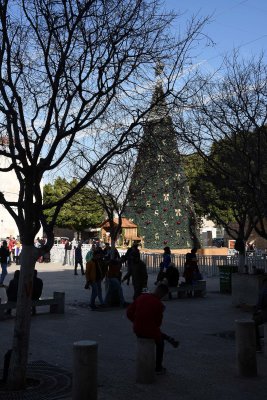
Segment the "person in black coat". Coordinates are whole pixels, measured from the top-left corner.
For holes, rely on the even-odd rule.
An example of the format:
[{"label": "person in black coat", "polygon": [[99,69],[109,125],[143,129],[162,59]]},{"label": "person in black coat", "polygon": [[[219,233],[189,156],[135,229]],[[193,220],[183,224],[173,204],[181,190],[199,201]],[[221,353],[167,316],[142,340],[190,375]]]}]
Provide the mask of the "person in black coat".
[{"label": "person in black coat", "polygon": [[[41,297],[43,286],[43,280],[38,277],[37,276],[37,271],[35,268],[34,273],[33,279],[32,296],[32,300],[37,300]],[[32,315],[35,315],[36,313],[36,307],[34,306],[32,306]]]},{"label": "person in black coat", "polygon": [[20,270],[16,270],[14,273],[14,275],[13,279],[11,279],[8,286],[6,290],[7,294],[8,301],[15,302],[17,301],[18,287],[19,282]]},{"label": "person in black coat", "polygon": [[[18,287],[19,283],[20,270],[16,270],[14,273],[14,275],[13,279],[11,279],[8,286],[6,290],[8,302],[17,302]],[[7,315],[11,315],[11,309],[7,309],[6,312]]]},{"label": "person in black coat", "polygon": [[10,252],[7,246],[7,242],[8,241],[4,240],[0,249],[0,259],[2,271],[0,279],[0,285],[3,285],[4,280],[7,274],[7,268],[10,257]]},{"label": "person in black coat", "polygon": [[83,276],[84,274],[83,262],[82,251],[82,245],[80,242],[77,247],[75,249],[75,262],[74,275],[78,275],[77,270],[78,264],[79,264],[81,268],[81,272]]}]

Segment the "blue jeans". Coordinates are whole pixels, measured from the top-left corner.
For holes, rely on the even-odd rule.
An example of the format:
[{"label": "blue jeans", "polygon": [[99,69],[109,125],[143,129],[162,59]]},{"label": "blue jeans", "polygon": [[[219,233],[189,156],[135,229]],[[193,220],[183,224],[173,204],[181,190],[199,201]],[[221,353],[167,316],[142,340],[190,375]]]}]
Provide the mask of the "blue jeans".
[{"label": "blue jeans", "polygon": [[112,298],[114,292],[116,292],[119,294],[120,304],[121,306],[124,305],[125,301],[123,294],[123,293],[120,282],[119,281],[117,278],[109,278],[108,281],[108,291],[105,298],[105,303],[108,303],[110,298]]},{"label": "blue jeans", "polygon": [[101,280],[98,281],[94,282],[91,285],[92,290],[91,294],[90,305],[91,307],[95,307],[95,302],[97,296],[101,304],[105,303],[103,302],[102,293]]},{"label": "blue jeans", "polygon": [[7,274],[7,263],[1,263],[2,273],[1,272],[0,284],[3,284],[5,278]]}]

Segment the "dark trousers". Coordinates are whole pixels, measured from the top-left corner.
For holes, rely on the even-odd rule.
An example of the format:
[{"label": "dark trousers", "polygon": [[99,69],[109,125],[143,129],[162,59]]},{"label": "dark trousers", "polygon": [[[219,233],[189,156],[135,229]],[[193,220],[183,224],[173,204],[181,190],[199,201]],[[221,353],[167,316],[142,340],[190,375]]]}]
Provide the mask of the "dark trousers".
[{"label": "dark trousers", "polygon": [[[161,337],[159,340],[155,340],[156,350],[156,364],[155,368],[156,370],[160,370],[162,369],[162,365],[164,352],[164,340],[168,338],[168,336],[162,332]],[[140,336],[137,337],[149,339],[147,338],[149,337]]]},{"label": "dark trousers", "polygon": [[81,271],[84,276],[84,274],[83,261],[81,260],[75,260],[75,269],[74,273],[77,274],[77,271],[78,263],[81,267]]}]

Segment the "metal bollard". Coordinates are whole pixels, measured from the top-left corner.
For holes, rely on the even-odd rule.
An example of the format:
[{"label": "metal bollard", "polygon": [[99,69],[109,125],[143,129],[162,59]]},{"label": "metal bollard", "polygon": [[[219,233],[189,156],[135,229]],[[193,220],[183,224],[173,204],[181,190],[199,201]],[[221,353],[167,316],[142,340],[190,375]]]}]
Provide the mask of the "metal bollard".
[{"label": "metal bollard", "polygon": [[136,371],[136,383],[142,383],[147,384],[155,382],[155,342],[153,339],[137,338],[137,348]]},{"label": "metal bollard", "polygon": [[255,325],[253,321],[241,320],[235,321],[236,325],[236,353],[237,357],[238,371],[241,376],[248,377],[253,377],[257,376],[257,371],[256,348],[256,340]]},{"label": "metal bollard", "polygon": [[73,372],[72,395],[72,400],[97,400],[97,356],[98,344],[94,341],[87,340],[85,341],[78,341],[73,344]]}]

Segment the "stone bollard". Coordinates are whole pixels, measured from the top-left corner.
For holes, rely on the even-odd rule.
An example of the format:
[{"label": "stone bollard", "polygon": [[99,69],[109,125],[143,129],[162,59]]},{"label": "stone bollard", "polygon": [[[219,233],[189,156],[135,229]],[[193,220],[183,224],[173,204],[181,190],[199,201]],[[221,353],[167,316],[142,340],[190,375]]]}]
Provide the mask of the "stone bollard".
[{"label": "stone bollard", "polygon": [[98,344],[94,341],[87,340],[83,341],[78,341],[73,344],[73,371],[72,394],[72,400],[97,400],[97,356]]},{"label": "stone bollard", "polygon": [[58,300],[57,301],[57,304],[54,304],[50,305],[50,311],[51,313],[64,314],[65,310],[65,292],[54,292],[53,295],[54,299]]},{"label": "stone bollard", "polygon": [[240,375],[246,377],[253,377],[257,376],[257,371],[256,348],[256,339],[255,326],[254,321],[243,320],[236,320],[236,353],[237,357],[238,369]]},{"label": "stone bollard", "polygon": [[137,348],[136,371],[136,382],[146,384],[153,383],[155,380],[155,343],[153,339],[137,338]]}]

